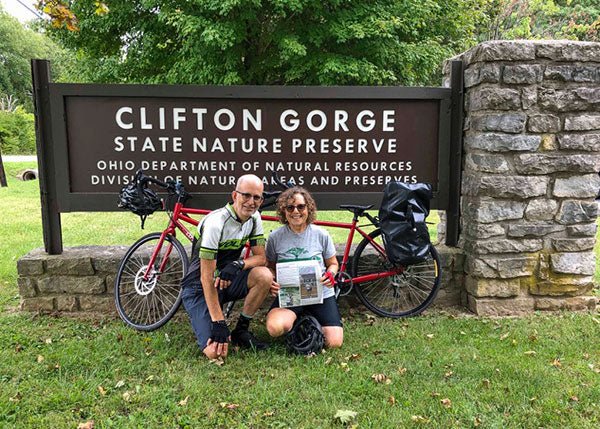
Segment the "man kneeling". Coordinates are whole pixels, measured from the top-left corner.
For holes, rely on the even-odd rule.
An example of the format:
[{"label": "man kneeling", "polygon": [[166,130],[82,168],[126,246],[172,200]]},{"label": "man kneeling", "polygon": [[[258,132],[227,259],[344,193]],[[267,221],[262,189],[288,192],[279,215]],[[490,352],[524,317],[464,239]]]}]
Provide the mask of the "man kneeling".
[{"label": "man kneeling", "polygon": [[[272,280],[272,275],[269,269],[265,267],[266,262],[262,221],[258,211],[263,199],[263,183],[256,175],[245,175],[239,178],[235,189],[232,193],[233,203],[212,212],[204,218],[198,226],[197,234],[193,242],[191,264],[182,282],[182,297],[184,306],[189,315],[198,344],[208,358],[227,357],[229,341],[238,346],[258,350],[266,349],[268,345],[258,340],[249,330],[250,321],[269,292]],[[243,308],[235,329],[230,333],[221,308],[224,303],[245,298]],[[251,244],[252,256],[246,259],[241,259],[241,253],[247,240]]]}]

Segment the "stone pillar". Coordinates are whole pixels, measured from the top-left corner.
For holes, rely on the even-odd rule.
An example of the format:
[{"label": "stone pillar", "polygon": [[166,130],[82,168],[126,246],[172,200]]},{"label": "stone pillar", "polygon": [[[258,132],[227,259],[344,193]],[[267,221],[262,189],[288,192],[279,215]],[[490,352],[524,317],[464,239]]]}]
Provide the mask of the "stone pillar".
[{"label": "stone pillar", "polygon": [[595,200],[600,184],[600,43],[557,41],[496,41],[481,44],[453,59],[463,59],[465,67],[465,113],[460,245],[466,254],[465,280],[468,308],[478,314],[498,315],[527,313],[537,310],[594,308],[598,300],[591,295],[595,265],[594,249],[598,208]]}]

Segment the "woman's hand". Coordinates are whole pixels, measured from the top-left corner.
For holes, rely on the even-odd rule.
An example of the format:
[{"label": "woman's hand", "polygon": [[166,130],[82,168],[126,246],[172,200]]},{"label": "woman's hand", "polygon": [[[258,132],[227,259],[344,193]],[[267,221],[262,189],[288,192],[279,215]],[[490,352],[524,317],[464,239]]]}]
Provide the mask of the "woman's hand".
[{"label": "woman's hand", "polygon": [[272,280],[270,288],[270,295],[273,297],[277,296],[280,286],[275,280]]},{"label": "woman's hand", "polygon": [[320,280],[321,283],[327,287],[332,288],[335,284],[335,274],[330,271],[326,271],[323,275]]}]

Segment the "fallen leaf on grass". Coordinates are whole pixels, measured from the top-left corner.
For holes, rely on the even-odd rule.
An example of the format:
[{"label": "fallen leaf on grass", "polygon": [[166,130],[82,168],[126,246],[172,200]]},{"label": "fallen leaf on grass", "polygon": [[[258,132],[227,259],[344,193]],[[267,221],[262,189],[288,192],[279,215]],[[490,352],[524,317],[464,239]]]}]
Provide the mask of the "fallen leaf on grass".
[{"label": "fallen leaf on grass", "polygon": [[122,394],[123,401],[130,402],[131,400],[131,392],[127,391]]},{"label": "fallen leaf on grass", "polygon": [[480,426],[482,422],[481,421],[478,417],[475,417],[473,423],[474,427],[478,427]]},{"label": "fallen leaf on grass", "polygon": [[326,365],[331,363],[333,359],[332,357],[328,357],[325,362]]},{"label": "fallen leaf on grass", "polygon": [[223,366],[225,362],[223,358],[219,357],[217,358],[209,360],[212,361],[210,362],[220,367],[221,366]]},{"label": "fallen leaf on grass", "polygon": [[337,410],[336,414],[334,415],[334,419],[337,420],[343,424],[348,424],[352,422],[356,417],[357,416],[357,412],[349,410]]},{"label": "fallen leaf on grass", "polygon": [[42,363],[44,360],[45,359],[44,356],[40,355],[37,356],[37,361],[38,363]]},{"label": "fallen leaf on grass", "polygon": [[537,355],[536,354],[536,352],[532,350],[530,350],[523,353],[526,355],[531,356]]},{"label": "fallen leaf on grass", "polygon": [[12,402],[19,402],[22,398],[22,394],[21,396],[20,392],[17,392],[13,397],[9,397],[9,401]]},{"label": "fallen leaf on grass", "polygon": [[399,367],[398,369],[398,373],[402,375],[406,373],[407,372],[407,368],[403,367]]},{"label": "fallen leaf on grass", "polygon": [[428,339],[432,339],[434,338],[434,334],[427,334],[426,336]]},{"label": "fallen leaf on grass", "polygon": [[411,418],[412,421],[416,423],[425,424],[429,423],[430,420],[420,415],[413,415]]},{"label": "fallen leaf on grass", "polygon": [[432,392],[431,393],[431,397],[436,398],[434,397],[439,397],[440,395],[441,394],[435,391],[434,391]]},{"label": "fallen leaf on grass", "polygon": [[570,397],[569,400],[573,402],[578,402],[579,400],[580,399],[576,396],[574,395]]},{"label": "fallen leaf on grass", "polygon": [[150,382],[154,380],[155,376],[153,375],[149,375],[145,380],[145,381]]},{"label": "fallen leaf on grass", "polygon": [[451,408],[451,406],[452,404],[450,399],[449,398],[445,398],[440,401],[442,405],[446,408]]},{"label": "fallen leaf on grass", "polygon": [[491,383],[489,379],[483,379],[482,382],[482,386],[486,388],[489,388]]},{"label": "fallen leaf on grass", "polygon": [[51,338],[47,338],[46,340],[45,338],[45,343],[48,344],[52,344],[52,340]]},{"label": "fallen leaf on grass", "polygon": [[95,422],[93,420],[82,423],[79,423],[78,427],[77,425],[77,429],[94,429],[95,425],[94,427]]},{"label": "fallen leaf on grass", "polygon": [[390,384],[392,383],[391,379],[384,374],[382,373],[380,374],[374,374],[370,377],[376,382],[374,383],[379,383]]},{"label": "fallen leaf on grass", "polygon": [[557,368],[560,368],[562,366],[561,362],[559,358],[555,358],[551,364],[553,366]]},{"label": "fallen leaf on grass", "polygon": [[15,352],[18,353],[22,351],[23,350],[23,346],[20,344],[16,344],[15,347]]},{"label": "fallen leaf on grass", "polygon": [[396,400],[394,396],[390,396],[388,399],[388,401],[390,404],[390,405],[394,406],[396,404]]},{"label": "fallen leaf on grass", "polygon": [[265,411],[263,414],[264,417],[272,417],[274,414],[274,412],[272,411]]},{"label": "fallen leaf on grass", "polygon": [[239,404],[223,402],[221,402],[220,405],[223,408],[230,409],[228,410],[233,410],[239,408]]},{"label": "fallen leaf on grass", "polygon": [[189,398],[189,396],[186,396],[183,400],[179,401],[178,404],[180,406],[186,406],[188,402]]},{"label": "fallen leaf on grass", "polygon": [[453,375],[453,371],[449,371],[444,374],[444,378],[448,378],[452,376]]},{"label": "fallen leaf on grass", "polygon": [[348,361],[352,361],[357,360],[361,358],[361,355],[357,353],[355,353],[345,358],[347,362]]},{"label": "fallen leaf on grass", "polygon": [[120,380],[115,384],[115,388],[120,388],[124,386],[125,385],[125,381],[124,380]]},{"label": "fallen leaf on grass", "polygon": [[98,390],[101,395],[101,396],[105,396],[107,392],[106,391],[100,384],[98,387]]},{"label": "fallen leaf on grass", "polygon": [[506,333],[500,336],[500,340],[502,341],[509,337],[510,336],[510,332]]},{"label": "fallen leaf on grass", "polygon": [[341,362],[340,365],[341,368],[346,372],[350,371],[350,369],[347,363],[345,362]]},{"label": "fallen leaf on grass", "polygon": [[600,373],[600,368],[595,368],[594,364],[588,364],[588,366],[592,371],[596,373]]}]

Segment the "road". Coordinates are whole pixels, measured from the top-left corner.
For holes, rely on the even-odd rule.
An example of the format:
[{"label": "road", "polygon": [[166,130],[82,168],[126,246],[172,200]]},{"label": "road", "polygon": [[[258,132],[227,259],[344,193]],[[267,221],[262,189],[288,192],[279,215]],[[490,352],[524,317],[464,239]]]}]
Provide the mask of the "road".
[{"label": "road", "polygon": [[2,158],[3,162],[24,162],[37,161],[37,157],[34,155],[2,155]]}]

